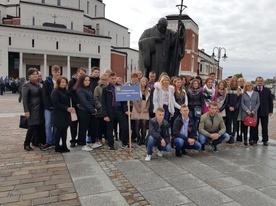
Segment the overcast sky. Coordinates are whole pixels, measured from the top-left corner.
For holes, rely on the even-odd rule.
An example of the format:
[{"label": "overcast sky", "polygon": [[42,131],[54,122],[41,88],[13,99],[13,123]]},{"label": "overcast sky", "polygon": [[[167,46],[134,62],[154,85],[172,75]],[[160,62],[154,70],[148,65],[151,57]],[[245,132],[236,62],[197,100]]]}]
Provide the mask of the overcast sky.
[{"label": "overcast sky", "polygon": [[[262,76],[265,78],[273,78],[276,74],[276,13],[275,15],[276,7],[275,0],[203,0],[184,0],[184,3],[187,7],[183,13],[188,14],[199,26],[199,49],[204,49],[207,54],[211,55],[214,47],[226,47],[228,59],[226,61],[220,60],[220,66],[224,67],[223,76],[224,78],[231,75],[242,72],[246,80],[253,80],[257,76]],[[129,28],[131,35],[131,47],[138,50],[138,39],[144,30],[151,27],[156,24],[159,18],[171,14],[178,14],[179,12],[175,5],[180,4],[181,0],[120,0],[104,0],[106,7],[106,18],[110,19]],[[218,51],[215,51],[216,56]]]}]

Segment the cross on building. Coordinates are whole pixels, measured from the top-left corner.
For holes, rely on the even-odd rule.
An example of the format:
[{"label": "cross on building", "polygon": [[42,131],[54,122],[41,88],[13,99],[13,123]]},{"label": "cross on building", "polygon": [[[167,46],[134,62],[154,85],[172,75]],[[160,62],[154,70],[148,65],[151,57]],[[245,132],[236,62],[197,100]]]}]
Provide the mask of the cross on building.
[{"label": "cross on building", "polygon": [[51,17],[55,18],[54,19],[54,24],[56,24],[56,18],[59,18],[55,15]]}]

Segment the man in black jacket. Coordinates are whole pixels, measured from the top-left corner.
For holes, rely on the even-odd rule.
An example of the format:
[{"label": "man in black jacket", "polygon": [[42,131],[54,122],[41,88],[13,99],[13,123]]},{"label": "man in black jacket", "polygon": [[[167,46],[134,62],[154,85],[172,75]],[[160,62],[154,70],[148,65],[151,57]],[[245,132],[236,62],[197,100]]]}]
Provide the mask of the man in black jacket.
[{"label": "man in black jacket", "polygon": [[150,161],[153,152],[153,148],[155,145],[158,149],[158,153],[156,154],[160,157],[162,157],[163,156],[162,151],[170,152],[171,150],[170,140],[169,127],[170,127],[169,123],[165,120],[164,119],[165,112],[163,108],[158,108],[155,114],[155,118],[150,119],[149,124],[149,128],[147,140],[147,155],[145,159],[145,161]]},{"label": "man in black jacket", "polygon": [[129,146],[128,143],[128,135],[129,137],[127,118],[125,114],[128,114],[127,106],[127,102],[125,101],[116,101],[115,90],[115,86],[120,86],[116,84],[116,80],[117,76],[115,72],[111,72],[109,75],[109,84],[103,88],[102,99],[102,112],[104,119],[107,123],[107,141],[108,139],[109,150],[115,150],[114,145],[113,131],[115,118],[116,118],[119,124],[120,132],[122,134],[121,138],[122,142],[122,147],[124,148]]},{"label": "man in black jacket", "polygon": [[189,110],[188,106],[184,104],[185,105],[181,105],[180,113],[181,113],[175,120],[173,124],[173,133],[175,149],[175,153],[177,157],[180,157],[187,154],[184,148],[189,149],[201,150],[201,145],[196,139],[196,131],[192,128],[194,128],[193,125],[194,123],[192,119],[189,119]]},{"label": "man in black jacket", "polygon": [[[258,111],[257,122],[257,126],[253,128],[250,128],[255,130],[254,133],[257,137],[253,138],[256,139],[258,141],[258,129],[259,121],[261,121],[262,131],[262,141],[264,146],[268,146],[268,139],[269,141],[268,132],[268,126],[269,116],[271,116],[273,112],[273,101],[270,89],[267,88],[263,86],[263,81],[264,81],[262,77],[257,77],[255,81],[256,85],[255,89],[259,94],[260,101],[260,105]],[[253,142],[256,144],[258,142]]]},{"label": "man in black jacket", "polygon": [[44,107],[45,128],[46,138],[46,144],[45,144],[41,146],[41,150],[47,150],[53,148],[54,144],[55,146],[54,137],[54,129],[52,125],[51,116],[51,115],[53,108],[53,104],[51,98],[51,92],[52,92],[54,88],[54,84],[55,84],[57,79],[59,78],[61,73],[61,69],[60,66],[56,65],[54,65],[51,67],[51,71],[52,77],[47,77],[45,81],[43,83],[42,92],[42,96]]}]

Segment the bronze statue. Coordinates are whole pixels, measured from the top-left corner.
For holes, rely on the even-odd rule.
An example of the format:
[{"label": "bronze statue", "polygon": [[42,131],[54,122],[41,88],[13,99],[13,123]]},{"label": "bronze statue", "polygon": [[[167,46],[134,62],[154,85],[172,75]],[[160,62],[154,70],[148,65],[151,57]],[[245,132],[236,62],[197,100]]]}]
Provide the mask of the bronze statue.
[{"label": "bronze statue", "polygon": [[178,24],[178,30],[177,32],[167,29],[168,23],[167,18],[161,18],[155,26],[144,31],[139,40],[139,67],[143,72],[143,76],[148,76],[149,72],[152,71],[156,72],[157,78],[162,72],[166,72],[170,76],[178,76],[179,74],[180,60],[184,57],[185,53],[186,33],[185,27],[183,23],[179,17]]}]

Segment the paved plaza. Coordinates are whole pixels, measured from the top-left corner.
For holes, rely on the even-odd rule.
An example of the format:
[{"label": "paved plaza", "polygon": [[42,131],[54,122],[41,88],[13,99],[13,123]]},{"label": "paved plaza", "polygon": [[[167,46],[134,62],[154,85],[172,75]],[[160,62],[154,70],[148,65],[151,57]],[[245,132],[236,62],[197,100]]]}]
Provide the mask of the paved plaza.
[{"label": "paved plaza", "polygon": [[70,206],[78,205],[89,206],[98,206],[150,205],[163,206],[176,205],[180,206],[215,205],[236,206],[240,205],[261,206],[271,206],[276,205],[276,114],[272,115],[269,125],[270,145],[264,148],[260,141],[258,146],[245,146],[241,143],[236,143],[232,145],[221,144],[219,153],[212,153],[207,145],[206,152],[188,151],[188,155],[180,158],[174,156],[174,151],[169,154],[164,153],[164,157],[158,157],[155,152],[150,162],[145,162],[146,148],[135,144],[131,155],[127,149],[121,149],[119,141],[115,143],[117,151],[109,151],[106,145],[90,152],[81,151],[81,147],[71,148],[71,152],[64,154],[56,153],[52,150],[46,151],[41,151],[37,148],[30,152],[24,151],[23,146],[26,130],[18,128],[19,115],[23,114],[22,104],[18,102],[18,94],[6,94],[0,98],[0,205],[7,206],[15,205],[19,206],[44,205],[59,206],[63,205]]}]

